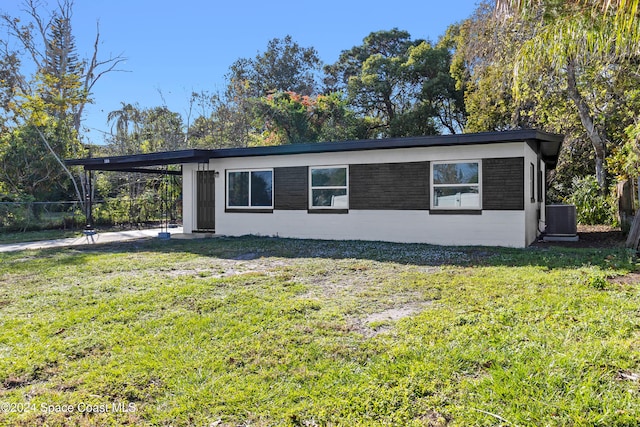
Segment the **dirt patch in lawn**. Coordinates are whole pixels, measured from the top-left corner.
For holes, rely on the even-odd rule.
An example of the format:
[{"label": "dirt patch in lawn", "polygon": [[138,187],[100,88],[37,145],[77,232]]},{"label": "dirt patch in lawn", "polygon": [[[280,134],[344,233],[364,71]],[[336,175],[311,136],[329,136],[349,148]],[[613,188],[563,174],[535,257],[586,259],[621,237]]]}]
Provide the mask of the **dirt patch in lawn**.
[{"label": "dirt patch in lawn", "polygon": [[417,313],[423,310],[428,303],[411,303],[399,307],[395,307],[379,312],[370,314],[364,319],[364,323],[369,324],[388,321],[396,321]]},{"label": "dirt patch in lawn", "polygon": [[357,330],[361,332],[365,336],[370,338],[383,333],[389,332],[397,321],[420,313],[434,303],[431,301],[422,301],[420,302],[413,302],[389,308],[388,309],[370,314],[363,319],[354,322]]},{"label": "dirt patch in lawn", "polygon": [[180,268],[168,271],[165,274],[172,278],[184,276],[192,276],[200,278],[222,278],[251,273],[267,273],[275,271],[280,267],[285,267],[291,264],[287,262],[270,258],[265,258],[252,255],[234,259],[212,259],[207,261],[208,267],[203,269],[201,260],[195,261],[192,269],[188,263]]},{"label": "dirt patch in lawn", "polygon": [[631,272],[627,274],[622,276],[617,276],[608,280],[610,282],[614,284],[629,285],[635,285],[640,284],[640,272]]}]

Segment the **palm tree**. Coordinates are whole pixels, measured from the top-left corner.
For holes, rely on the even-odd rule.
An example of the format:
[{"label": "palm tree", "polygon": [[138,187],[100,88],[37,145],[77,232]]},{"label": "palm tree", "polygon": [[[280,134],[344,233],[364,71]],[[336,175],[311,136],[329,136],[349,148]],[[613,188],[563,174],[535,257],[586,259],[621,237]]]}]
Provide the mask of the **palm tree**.
[{"label": "palm tree", "polygon": [[[119,154],[132,154],[137,151],[135,147],[131,147],[130,143],[139,133],[139,125],[141,121],[141,113],[137,106],[127,103],[121,102],[122,109],[109,112],[107,118],[108,123],[113,123],[111,129],[112,135],[114,125],[116,131],[114,136],[116,144],[118,148]],[[130,129],[132,125],[134,129]]]}]

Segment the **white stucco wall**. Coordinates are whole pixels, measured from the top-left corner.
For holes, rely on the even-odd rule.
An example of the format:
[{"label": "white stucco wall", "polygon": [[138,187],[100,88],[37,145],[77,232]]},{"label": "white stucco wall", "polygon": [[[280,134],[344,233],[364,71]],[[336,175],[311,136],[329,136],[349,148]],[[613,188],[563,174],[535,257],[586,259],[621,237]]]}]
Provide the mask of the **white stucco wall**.
[{"label": "white stucco wall", "polygon": [[481,245],[521,247],[525,245],[523,233],[524,212],[504,211],[484,211],[482,215],[430,215],[428,211],[410,211],[350,210],[348,214],[308,214],[303,211],[275,211],[271,214],[227,213],[217,225],[218,232],[225,235],[237,236],[249,234],[285,237],[339,240],[364,240],[439,244],[440,245]]},{"label": "white stucco wall", "polygon": [[[216,180],[216,234],[235,236],[250,234],[287,237],[352,240],[378,240],[400,242],[416,242],[446,245],[496,245],[518,247],[526,246],[534,240],[537,223],[535,209],[530,205],[529,182],[529,159],[536,154],[524,143],[485,144],[487,145],[376,150],[349,152],[302,154],[256,157],[214,159],[208,164],[209,169],[219,171],[221,176]],[[525,211],[482,211],[482,215],[434,215],[427,211],[351,210],[346,214],[311,214],[304,211],[292,211],[276,210],[272,213],[225,213],[225,170],[229,169],[286,167],[295,166],[321,166],[350,164],[461,160],[473,160],[506,157],[525,157]],[[183,197],[184,211],[183,226],[186,233],[192,232],[196,227],[195,173],[198,169],[198,164],[183,165]]]},{"label": "white stucco wall", "polygon": [[[534,150],[530,148],[527,144],[523,144],[524,146],[525,157],[524,162],[525,172],[524,176],[525,198],[524,202],[525,206],[526,240],[527,245],[533,243],[539,234],[539,230],[543,223],[538,220],[538,211],[542,205],[537,196],[538,191],[537,172],[539,168],[538,157]],[[533,195],[531,194],[530,175],[530,165],[533,164],[535,168],[534,181],[534,191]],[[532,196],[535,201],[532,203]]]}]

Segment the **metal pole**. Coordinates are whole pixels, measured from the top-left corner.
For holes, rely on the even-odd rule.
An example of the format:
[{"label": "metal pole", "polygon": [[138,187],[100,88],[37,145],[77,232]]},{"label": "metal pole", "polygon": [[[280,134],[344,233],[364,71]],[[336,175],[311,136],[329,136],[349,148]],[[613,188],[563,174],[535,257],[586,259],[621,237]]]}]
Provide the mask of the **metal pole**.
[{"label": "metal pole", "polygon": [[163,214],[161,229],[163,230],[159,233],[158,237],[162,239],[170,239],[170,234],[168,231],[168,201],[167,203],[168,195],[168,165],[164,165],[164,172],[162,181],[164,185],[164,188],[160,188],[161,204],[162,216]]},{"label": "metal pole", "polygon": [[85,211],[86,219],[86,224],[84,232],[86,236],[92,236],[96,233],[93,227],[92,208],[92,174],[91,170],[87,171],[85,168],[84,172],[86,185],[85,204],[86,213]]},{"label": "metal pole", "polygon": [[168,165],[165,165],[164,172],[164,199],[163,203],[164,209],[164,228],[165,232],[168,232],[168,192]]},{"label": "metal pole", "polygon": [[88,230],[93,230],[92,205],[92,174],[91,170],[87,171],[85,168],[85,174],[86,190],[85,199],[86,213],[86,217],[87,223],[85,228]]}]

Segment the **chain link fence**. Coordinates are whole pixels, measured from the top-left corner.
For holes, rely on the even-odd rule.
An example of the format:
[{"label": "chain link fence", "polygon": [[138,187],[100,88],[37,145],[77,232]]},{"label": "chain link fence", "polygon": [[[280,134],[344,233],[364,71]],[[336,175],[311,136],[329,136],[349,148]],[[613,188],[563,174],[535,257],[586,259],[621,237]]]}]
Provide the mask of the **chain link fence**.
[{"label": "chain link fence", "polygon": [[[104,226],[124,226],[139,227],[145,225],[153,225],[166,222],[170,223],[181,223],[182,215],[182,206],[180,198],[168,201],[164,200],[158,195],[149,194],[137,198],[119,197],[92,202],[92,215],[93,225]],[[36,230],[59,229],[70,230],[84,228],[87,224],[87,219],[82,204],[76,201],[64,201],[60,202],[0,202],[0,232],[32,231]]]},{"label": "chain link fence", "polygon": [[53,229],[74,229],[84,226],[85,218],[82,208],[79,202],[0,202],[0,232],[8,232]]}]

